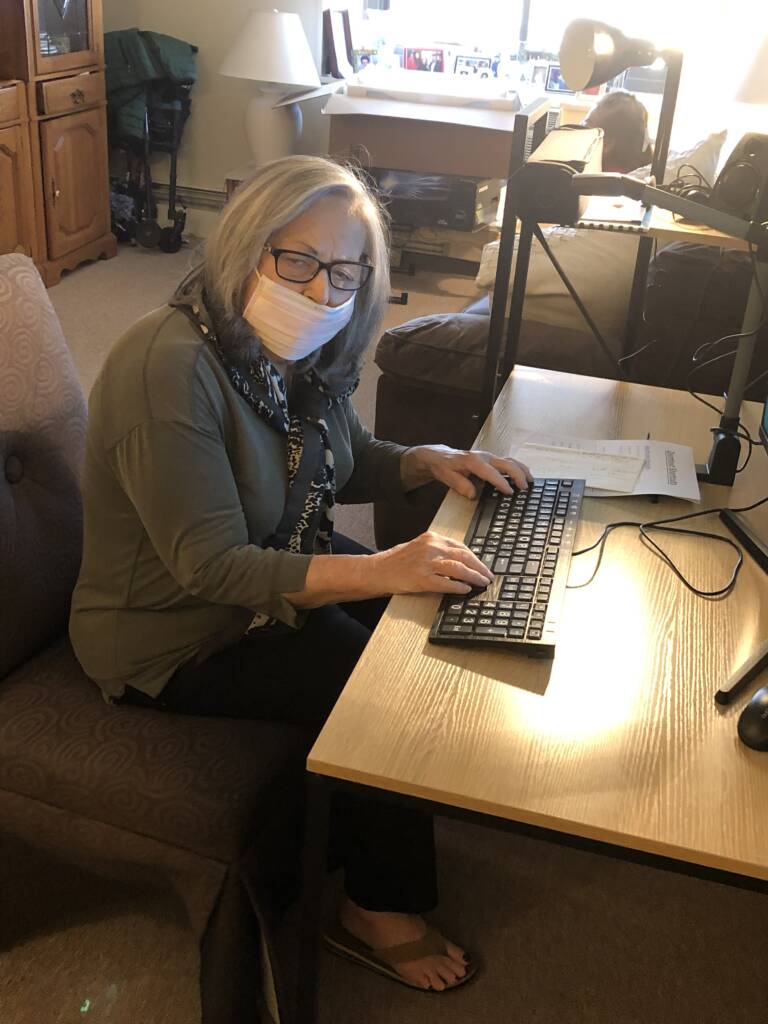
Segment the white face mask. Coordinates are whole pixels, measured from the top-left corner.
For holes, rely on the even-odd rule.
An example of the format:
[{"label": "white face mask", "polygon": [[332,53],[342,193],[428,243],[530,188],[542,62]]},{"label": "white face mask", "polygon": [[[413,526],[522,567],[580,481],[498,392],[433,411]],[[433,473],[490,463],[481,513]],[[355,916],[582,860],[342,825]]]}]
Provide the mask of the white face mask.
[{"label": "white face mask", "polygon": [[354,310],[355,293],[344,304],[334,307],[318,304],[301,293],[284,287],[260,273],[256,287],[242,315],[254,329],[259,338],[270,352],[279,358],[288,361],[296,361],[307,357],[328,342],[348,324]]}]

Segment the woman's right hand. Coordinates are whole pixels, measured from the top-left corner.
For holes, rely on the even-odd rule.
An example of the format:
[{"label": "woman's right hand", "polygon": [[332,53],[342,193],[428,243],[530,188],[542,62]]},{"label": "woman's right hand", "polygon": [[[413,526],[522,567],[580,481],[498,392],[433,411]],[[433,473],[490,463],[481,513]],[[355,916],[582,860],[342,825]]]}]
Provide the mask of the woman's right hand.
[{"label": "woman's right hand", "polygon": [[368,572],[372,573],[373,588],[378,594],[441,593],[467,594],[473,586],[484,588],[493,580],[493,574],[470,549],[463,544],[428,530],[413,540],[367,557]]}]

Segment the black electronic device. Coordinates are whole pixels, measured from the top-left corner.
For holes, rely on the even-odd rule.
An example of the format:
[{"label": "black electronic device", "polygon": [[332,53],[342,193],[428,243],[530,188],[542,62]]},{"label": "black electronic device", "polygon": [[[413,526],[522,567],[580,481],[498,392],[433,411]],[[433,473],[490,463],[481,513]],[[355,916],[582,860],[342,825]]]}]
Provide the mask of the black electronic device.
[{"label": "black electronic device", "polygon": [[535,479],[527,491],[517,490],[510,496],[501,493],[489,484],[485,485],[464,542],[495,573],[495,579],[485,590],[464,595],[446,595],[442,601],[429,636],[432,643],[491,646],[499,650],[519,650],[531,656],[554,657],[560,610],[564,596],[585,484],[583,480]]},{"label": "black electronic device", "polygon": [[430,175],[395,169],[372,168],[369,172],[391,217],[393,224],[405,227],[436,227],[467,232],[491,223],[496,219],[503,179],[479,179],[437,174]]},{"label": "black electronic device", "polygon": [[575,224],[583,214],[588,201],[572,187],[572,177],[578,173],[599,173],[602,168],[603,129],[574,125],[566,125],[552,130],[511,179],[516,201],[517,213],[521,218],[544,223]]},{"label": "black electronic device", "polygon": [[768,134],[748,133],[737,144],[717,178],[713,187],[709,205],[713,208],[753,222],[764,223],[768,218]]},{"label": "black electronic device", "polygon": [[742,711],[738,721],[737,729],[739,738],[746,746],[759,751],[768,751],[768,686],[763,686],[755,692],[748,703]]}]

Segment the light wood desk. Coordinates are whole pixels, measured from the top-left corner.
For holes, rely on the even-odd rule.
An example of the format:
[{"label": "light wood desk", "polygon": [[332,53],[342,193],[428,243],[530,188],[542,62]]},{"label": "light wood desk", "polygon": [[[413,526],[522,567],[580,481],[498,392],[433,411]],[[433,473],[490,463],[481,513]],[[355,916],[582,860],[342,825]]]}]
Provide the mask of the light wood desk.
[{"label": "light wood desk", "polygon": [[[443,807],[548,830],[680,861],[768,881],[768,755],[747,749],[737,740],[736,721],[749,693],[724,710],[713,703],[716,689],[768,633],[768,580],[747,556],[734,593],[723,601],[696,598],[640,541],[635,529],[613,533],[594,583],[566,595],[555,659],[543,662],[518,654],[430,645],[426,637],[438,604],[437,596],[395,597],[310,754],[307,768],[317,779],[342,780],[430,801]],[[715,415],[684,392],[518,367],[503,390],[476,446],[506,454],[523,428],[598,438],[651,436],[690,444],[698,460],[707,454]],[[695,510],[688,502],[585,498],[577,548],[595,539],[605,523],[621,519],[648,520]],[[665,538],[664,545],[687,575],[710,590],[728,580],[734,552],[713,541]],[[768,458],[758,449],[733,490],[703,485],[703,504],[739,506],[768,493]],[[471,501],[449,494],[433,528],[462,540],[473,509]],[[573,559],[569,582],[586,581],[594,564],[592,554]],[[743,419],[756,437],[759,407],[750,402]],[[726,534],[716,516],[690,525]]]},{"label": "light wood desk", "polygon": [[669,211],[654,206],[647,234],[658,240],[660,245],[666,245],[675,242],[692,242],[698,244],[706,244],[729,249],[748,251],[750,245],[746,240],[737,238],[701,224],[684,221],[676,217]]}]

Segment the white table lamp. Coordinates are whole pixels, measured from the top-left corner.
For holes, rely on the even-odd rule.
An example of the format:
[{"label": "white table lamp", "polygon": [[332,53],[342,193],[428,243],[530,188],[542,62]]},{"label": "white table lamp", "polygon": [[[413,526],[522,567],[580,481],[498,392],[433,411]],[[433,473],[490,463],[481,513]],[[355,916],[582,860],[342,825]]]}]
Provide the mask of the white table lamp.
[{"label": "white table lamp", "polygon": [[257,165],[293,152],[301,130],[301,113],[297,104],[273,108],[280,96],[295,91],[319,87],[320,79],[299,14],[274,11],[252,11],[245,25],[237,37],[219,69],[219,73],[231,77],[246,79],[260,83],[260,87],[249,103],[246,114],[246,134]]}]

